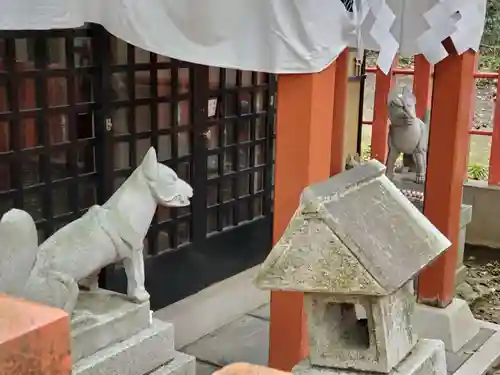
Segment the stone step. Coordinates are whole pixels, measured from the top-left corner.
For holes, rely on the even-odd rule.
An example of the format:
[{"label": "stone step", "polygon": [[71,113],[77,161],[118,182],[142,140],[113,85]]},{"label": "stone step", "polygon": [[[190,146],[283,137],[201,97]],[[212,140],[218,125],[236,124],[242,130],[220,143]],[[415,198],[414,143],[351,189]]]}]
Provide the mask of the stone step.
[{"label": "stone step", "polygon": [[175,357],[166,364],[156,369],[147,375],[195,375],[196,371],[196,358],[190,355],[180,352],[176,352]]},{"label": "stone step", "polygon": [[146,374],[168,362],[174,357],[176,353],[174,347],[174,330],[172,324],[153,319],[153,323],[149,328],[142,331],[128,339],[103,349],[98,352],[75,363],[73,370],[72,375],[141,375]]},{"label": "stone step", "polygon": [[150,311],[149,302],[138,304],[132,302],[124,295],[105,290],[98,290],[90,292],[80,292],[71,323],[72,353],[73,363],[111,345],[126,340],[150,326]]}]

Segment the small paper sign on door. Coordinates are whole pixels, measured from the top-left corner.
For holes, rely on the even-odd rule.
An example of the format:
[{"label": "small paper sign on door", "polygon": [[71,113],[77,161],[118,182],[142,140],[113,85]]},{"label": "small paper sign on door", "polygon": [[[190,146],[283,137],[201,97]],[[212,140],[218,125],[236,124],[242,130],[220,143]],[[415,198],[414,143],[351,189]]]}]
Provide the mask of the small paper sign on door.
[{"label": "small paper sign on door", "polygon": [[208,100],[208,117],[212,117],[216,115],[217,103],[217,98],[212,98]]}]

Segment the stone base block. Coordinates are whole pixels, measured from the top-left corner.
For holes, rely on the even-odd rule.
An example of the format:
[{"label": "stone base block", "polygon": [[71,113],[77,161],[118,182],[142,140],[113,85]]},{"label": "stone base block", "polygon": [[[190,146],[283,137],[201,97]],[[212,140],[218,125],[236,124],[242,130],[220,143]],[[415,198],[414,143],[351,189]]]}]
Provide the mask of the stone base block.
[{"label": "stone base block", "polygon": [[[386,375],[447,375],[445,353],[444,346],[442,342],[435,340],[429,340],[421,339],[409,355]],[[358,370],[344,370],[322,367],[316,367],[311,365],[307,358],[292,369],[292,373],[296,375],[358,375],[367,374],[366,372]]]},{"label": "stone base block", "polygon": [[[482,321],[476,321],[482,330],[488,330],[494,333],[478,347],[474,347],[470,354],[469,358],[462,364],[459,367],[454,373],[454,375],[480,375],[489,374],[488,370],[491,370],[491,367],[498,364],[500,360],[500,352],[498,349],[500,346],[500,325]],[[462,351],[471,349],[466,346],[460,350]],[[449,366],[449,360],[448,362],[448,368]]]},{"label": "stone base block", "polygon": [[447,351],[456,352],[471,339],[477,335],[479,331],[479,327],[466,301],[459,299],[454,299],[452,303],[444,309],[440,308],[431,307],[421,304],[417,304],[413,318],[413,326],[418,336],[423,338],[440,340],[444,342]]},{"label": "stone base block", "polygon": [[151,326],[128,339],[105,348],[88,357],[82,359],[74,364],[72,375],[130,375],[147,374],[163,365],[175,357],[174,340],[174,334],[173,325],[154,319]]},{"label": "stone base block", "polygon": [[69,337],[69,320],[67,315],[64,311],[8,296],[0,293],[0,375],[7,375],[47,374],[54,375],[67,375],[71,368],[71,359],[69,355],[70,344]]},{"label": "stone base block", "polygon": [[153,371],[147,375],[195,375],[196,369],[196,358],[192,356],[180,352],[176,352],[174,358],[169,361],[168,363]]},{"label": "stone base block", "polygon": [[75,363],[81,359],[89,356],[104,348],[129,338],[150,326],[150,317],[149,302],[138,304],[129,301],[126,296],[105,290],[99,290],[92,292],[81,292],[71,321],[72,352],[72,358]]}]

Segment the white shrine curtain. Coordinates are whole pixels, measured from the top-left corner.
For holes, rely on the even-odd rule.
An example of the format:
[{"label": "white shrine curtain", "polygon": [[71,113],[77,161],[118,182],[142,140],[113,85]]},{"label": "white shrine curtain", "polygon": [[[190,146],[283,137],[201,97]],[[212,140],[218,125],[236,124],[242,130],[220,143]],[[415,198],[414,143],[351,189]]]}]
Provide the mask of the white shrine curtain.
[{"label": "white shrine curtain", "polygon": [[45,0],[0,0],[0,30],[42,29],[79,27],[88,22],[101,24],[110,32],[120,38],[143,49],[182,60],[208,65],[274,73],[307,73],[320,71],[329,65],[347,45],[380,51],[379,65],[385,72],[397,51],[406,56],[423,52],[433,64],[447,56],[440,42],[450,35],[460,53],[470,48],[477,49],[483,31],[486,0],[345,0],[355,2],[355,13],[348,12],[340,0]]}]

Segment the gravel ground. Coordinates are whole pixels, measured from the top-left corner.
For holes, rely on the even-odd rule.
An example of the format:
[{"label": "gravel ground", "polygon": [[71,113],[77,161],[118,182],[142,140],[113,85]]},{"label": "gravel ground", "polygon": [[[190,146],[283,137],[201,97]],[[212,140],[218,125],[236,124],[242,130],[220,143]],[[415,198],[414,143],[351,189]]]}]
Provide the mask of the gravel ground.
[{"label": "gravel ground", "polygon": [[[476,251],[469,249],[468,254],[464,263],[467,267],[467,281],[459,286],[458,285],[457,292],[458,296],[467,300],[475,317],[482,320],[488,321],[493,323],[500,324],[500,261],[499,256],[494,250],[488,249],[479,249]],[[496,365],[487,375],[500,375],[500,365]]]},{"label": "gravel ground", "polygon": [[483,261],[477,262],[475,257],[471,257],[466,261],[468,270],[467,282],[458,287],[457,291],[460,296],[468,301],[472,311],[476,318],[498,324],[500,324],[500,261],[495,260],[484,262]]}]

